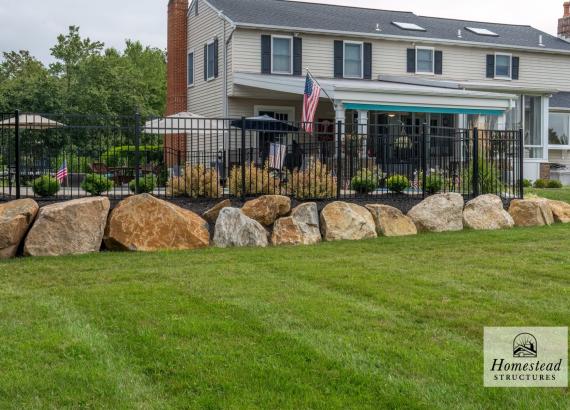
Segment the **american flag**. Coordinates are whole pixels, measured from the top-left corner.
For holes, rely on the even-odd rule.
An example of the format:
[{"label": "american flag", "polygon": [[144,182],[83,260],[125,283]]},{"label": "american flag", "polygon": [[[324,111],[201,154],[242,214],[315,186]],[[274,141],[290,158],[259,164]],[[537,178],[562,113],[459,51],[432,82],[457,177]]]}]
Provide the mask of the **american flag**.
[{"label": "american flag", "polygon": [[58,171],[57,170],[56,179],[61,183],[62,183],[64,179],[68,176],[68,172],[66,160],[64,160],[62,165]]},{"label": "american flag", "polygon": [[303,115],[302,120],[305,131],[312,134],[314,127],[314,123],[315,113],[319,102],[321,87],[307,74],[304,94]]}]

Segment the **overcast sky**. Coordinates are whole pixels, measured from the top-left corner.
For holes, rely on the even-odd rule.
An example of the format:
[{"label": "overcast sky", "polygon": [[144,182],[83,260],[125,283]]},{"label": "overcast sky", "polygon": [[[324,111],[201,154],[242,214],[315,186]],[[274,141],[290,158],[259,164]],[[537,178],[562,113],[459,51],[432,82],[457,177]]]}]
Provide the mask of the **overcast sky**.
[{"label": "overcast sky", "polygon": [[[79,25],[83,35],[95,40],[103,41],[107,46],[122,48],[125,39],[134,39],[142,41],[144,45],[166,48],[166,9],[168,0],[0,0],[0,51],[27,49],[44,62],[50,62],[49,48],[53,45],[58,34],[66,32],[69,25]],[[532,25],[556,36],[558,18],[563,15],[562,0],[488,0],[467,1],[457,0],[320,0],[316,2],[396,10],[411,11],[422,15]]]}]

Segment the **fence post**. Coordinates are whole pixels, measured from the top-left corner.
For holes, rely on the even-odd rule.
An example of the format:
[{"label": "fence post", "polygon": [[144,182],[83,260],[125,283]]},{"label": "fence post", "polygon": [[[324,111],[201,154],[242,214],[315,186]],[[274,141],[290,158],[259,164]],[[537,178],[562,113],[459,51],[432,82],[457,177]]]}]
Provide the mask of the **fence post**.
[{"label": "fence post", "polygon": [[139,195],[140,173],[140,164],[141,160],[140,155],[140,150],[141,128],[141,116],[138,110],[135,114],[135,193]]},{"label": "fence post", "polygon": [[241,123],[241,156],[240,160],[241,164],[241,196],[242,200],[245,199],[246,193],[246,162],[246,118],[242,116]]},{"label": "fence post", "polygon": [[519,198],[522,199],[524,198],[524,135],[522,127],[518,132],[519,152],[519,190],[520,194]]},{"label": "fence post", "polygon": [[479,188],[480,184],[479,177],[479,131],[477,127],[473,129],[473,171],[472,169],[473,175],[472,182],[473,196],[475,197],[479,196]]},{"label": "fence post", "polygon": [[337,173],[336,171],[337,177],[337,199],[340,199],[341,195],[342,177],[342,121],[338,120],[337,125]]},{"label": "fence post", "polygon": [[423,158],[422,165],[422,199],[425,199],[426,195],[427,175],[428,168],[427,157],[428,150],[427,143],[428,143],[427,138],[427,124],[423,122],[422,129],[422,160]]},{"label": "fence post", "polygon": [[21,178],[20,147],[20,120],[19,122],[20,111],[16,109],[15,114],[15,173],[16,195],[16,199],[21,199]]}]

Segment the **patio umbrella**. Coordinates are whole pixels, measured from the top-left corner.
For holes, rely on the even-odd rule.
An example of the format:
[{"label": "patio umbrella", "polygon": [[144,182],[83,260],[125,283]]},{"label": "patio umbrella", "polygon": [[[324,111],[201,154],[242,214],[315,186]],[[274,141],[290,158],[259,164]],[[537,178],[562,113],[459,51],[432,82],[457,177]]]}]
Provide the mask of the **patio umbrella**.
[{"label": "patio umbrella", "polygon": [[265,131],[272,132],[270,131],[283,132],[294,132],[299,131],[299,128],[292,125],[284,121],[278,120],[266,115],[251,117],[245,119],[245,123],[242,119],[232,121],[231,125],[237,128],[241,128],[243,127],[248,130]]},{"label": "patio umbrella", "polygon": [[208,133],[217,133],[228,129],[229,125],[223,120],[218,120],[208,119],[200,115],[189,112],[182,112],[163,118],[154,119],[146,122],[144,126],[143,132],[149,134],[160,134],[197,133],[201,134]]},{"label": "patio umbrella", "polygon": [[[56,121],[43,117],[38,114],[28,114],[24,113],[19,116],[19,126],[20,128],[37,130],[42,129],[58,128],[65,127],[65,125]],[[16,116],[0,122],[0,127],[4,127],[15,128],[16,124]]]}]

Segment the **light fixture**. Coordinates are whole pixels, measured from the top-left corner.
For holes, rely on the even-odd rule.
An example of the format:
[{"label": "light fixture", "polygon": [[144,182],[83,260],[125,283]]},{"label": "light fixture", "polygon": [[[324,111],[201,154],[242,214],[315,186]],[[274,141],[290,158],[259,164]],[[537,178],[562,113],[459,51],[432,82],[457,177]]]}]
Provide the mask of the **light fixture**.
[{"label": "light fixture", "polygon": [[389,113],[391,114],[388,114],[389,119],[390,118],[393,118],[397,115],[393,113]]}]

